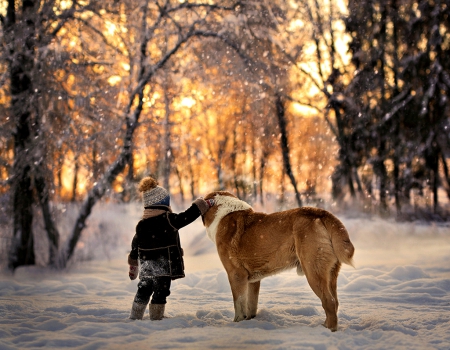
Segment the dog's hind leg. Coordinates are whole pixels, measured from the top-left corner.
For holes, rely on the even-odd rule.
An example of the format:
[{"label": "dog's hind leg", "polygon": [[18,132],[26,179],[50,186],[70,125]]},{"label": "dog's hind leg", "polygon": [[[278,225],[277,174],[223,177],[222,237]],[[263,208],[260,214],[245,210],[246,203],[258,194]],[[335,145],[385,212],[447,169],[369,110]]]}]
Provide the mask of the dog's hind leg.
[{"label": "dog's hind leg", "polygon": [[248,293],[249,288],[248,275],[245,271],[235,271],[228,274],[230,285],[232,292],[234,304],[235,314],[234,322],[238,322],[246,319],[250,319],[250,315],[247,315],[248,309]]},{"label": "dog's hind leg", "polygon": [[330,242],[318,240],[312,244],[310,244],[307,250],[304,246],[296,251],[301,263],[302,269],[312,290],[320,299],[326,315],[326,321],[323,325],[333,331],[337,331],[338,325],[337,313],[338,307],[337,290],[337,277],[340,265],[335,256]]},{"label": "dog's hind leg", "polygon": [[321,268],[320,265],[312,266],[307,264],[303,265],[304,271],[308,282],[313,291],[320,299],[326,315],[326,319],[324,325],[332,331],[336,331],[338,327],[338,323],[337,312],[339,303],[338,303],[336,287],[337,283],[337,273],[333,273],[333,269],[328,268]]},{"label": "dog's hind leg", "polygon": [[332,295],[335,299],[337,304],[336,309],[338,308],[337,288],[337,282],[339,271],[340,271],[341,263],[337,262],[330,272],[330,291]]},{"label": "dog's hind leg", "polygon": [[336,293],[333,293],[330,289],[329,271],[324,273],[329,276],[321,276],[320,274],[306,270],[305,273],[309,284],[312,289],[317,296],[321,299],[322,305],[326,315],[326,319],[323,325],[328,328],[332,331],[336,331],[338,326],[337,312],[338,306],[338,302]]},{"label": "dog's hind leg", "polygon": [[295,236],[296,253],[311,288],[320,299],[326,315],[326,319],[324,326],[328,328],[332,331],[336,331],[338,327],[338,322],[337,313],[338,307],[337,290],[337,276],[339,271],[340,265],[334,253],[331,241],[328,232],[320,220],[315,220],[303,226],[299,234]]},{"label": "dog's hind leg", "polygon": [[247,316],[251,318],[255,317],[257,312],[257,308],[259,295],[260,285],[260,281],[256,281],[258,282],[250,283],[248,285],[248,309]]}]

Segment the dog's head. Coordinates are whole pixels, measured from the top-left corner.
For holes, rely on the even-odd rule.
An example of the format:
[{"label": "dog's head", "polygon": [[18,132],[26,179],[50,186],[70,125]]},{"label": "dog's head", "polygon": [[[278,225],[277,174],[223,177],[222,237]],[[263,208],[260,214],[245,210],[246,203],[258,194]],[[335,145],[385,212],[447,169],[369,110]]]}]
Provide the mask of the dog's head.
[{"label": "dog's head", "polygon": [[[218,204],[216,203],[203,215],[202,216],[202,221],[205,227],[209,227],[214,220],[215,217],[218,210]],[[209,199],[213,199],[217,196],[215,195],[224,196],[228,196],[236,198],[238,198],[229,192],[225,191],[215,191],[208,194],[204,197],[205,200]]]}]

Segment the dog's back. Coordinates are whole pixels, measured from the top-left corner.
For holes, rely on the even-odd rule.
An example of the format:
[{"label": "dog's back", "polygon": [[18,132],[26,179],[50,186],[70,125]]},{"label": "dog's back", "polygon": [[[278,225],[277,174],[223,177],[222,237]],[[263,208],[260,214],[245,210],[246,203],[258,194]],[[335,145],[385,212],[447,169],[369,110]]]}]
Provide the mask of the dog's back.
[{"label": "dog's back", "polygon": [[231,260],[237,265],[243,265],[249,272],[251,281],[259,279],[275,274],[284,270],[297,267],[297,272],[302,275],[302,269],[299,265],[305,265],[308,261],[321,262],[330,268],[337,263],[343,263],[352,265],[352,258],[354,250],[347,231],[342,223],[330,213],[322,209],[306,207],[268,214],[248,210],[231,213],[222,219],[220,224],[223,229],[219,235],[218,246],[219,254]]}]

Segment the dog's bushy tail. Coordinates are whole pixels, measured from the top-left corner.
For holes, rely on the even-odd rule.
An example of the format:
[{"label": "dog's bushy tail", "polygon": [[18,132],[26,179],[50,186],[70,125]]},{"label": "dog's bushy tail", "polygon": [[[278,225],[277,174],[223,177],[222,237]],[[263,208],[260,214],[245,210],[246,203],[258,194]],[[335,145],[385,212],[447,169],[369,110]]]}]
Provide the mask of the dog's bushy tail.
[{"label": "dog's bushy tail", "polygon": [[329,233],[331,240],[333,249],[338,260],[342,263],[350,265],[354,267],[353,257],[355,249],[350,239],[348,232],[342,222],[332,214],[327,212],[321,219],[325,227]]}]

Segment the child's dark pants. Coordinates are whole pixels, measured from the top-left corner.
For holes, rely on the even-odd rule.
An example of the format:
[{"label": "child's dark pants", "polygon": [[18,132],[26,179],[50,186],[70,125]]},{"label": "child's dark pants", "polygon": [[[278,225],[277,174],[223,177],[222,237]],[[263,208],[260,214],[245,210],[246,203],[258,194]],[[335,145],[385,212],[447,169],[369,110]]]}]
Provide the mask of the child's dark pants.
[{"label": "child's dark pants", "polygon": [[141,279],[138,285],[138,290],[135,297],[134,302],[141,304],[148,304],[152,295],[151,304],[166,304],[166,297],[170,295],[171,277],[152,277],[148,278]]}]

